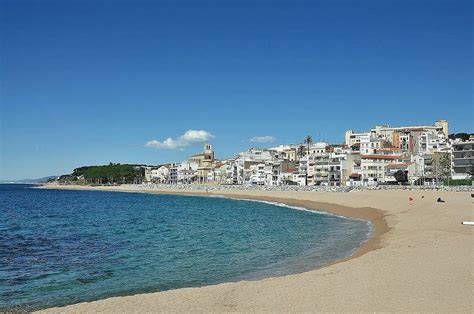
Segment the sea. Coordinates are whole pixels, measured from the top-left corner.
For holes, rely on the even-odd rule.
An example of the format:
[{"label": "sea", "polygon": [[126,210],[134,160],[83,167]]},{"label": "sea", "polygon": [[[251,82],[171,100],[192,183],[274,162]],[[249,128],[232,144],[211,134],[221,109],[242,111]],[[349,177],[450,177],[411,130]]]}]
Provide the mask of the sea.
[{"label": "sea", "polygon": [[304,272],[321,267],[349,255],[371,236],[371,226],[369,222],[274,203],[213,197],[95,191],[37,189],[34,185],[12,184],[0,184],[0,311],[29,311],[113,297],[155,292],[187,287],[196,287],[245,280],[253,280]]}]

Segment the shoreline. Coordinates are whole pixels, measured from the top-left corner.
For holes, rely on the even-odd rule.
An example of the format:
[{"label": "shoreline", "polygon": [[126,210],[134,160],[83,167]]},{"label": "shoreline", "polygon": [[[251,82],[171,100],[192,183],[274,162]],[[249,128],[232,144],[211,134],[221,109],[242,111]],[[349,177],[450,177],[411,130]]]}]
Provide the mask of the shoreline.
[{"label": "shoreline", "polygon": [[63,186],[48,186],[44,185],[37,188],[45,189],[49,189],[99,191],[154,194],[167,195],[179,195],[209,197],[215,197],[217,196],[242,200],[265,201],[277,204],[280,203],[290,206],[295,206],[304,208],[310,211],[333,214],[350,219],[358,219],[370,222],[372,227],[370,237],[365,241],[348,256],[334,261],[316,269],[342,262],[361,256],[366,253],[382,247],[381,241],[383,236],[391,229],[385,219],[385,214],[383,210],[369,207],[358,208],[356,207],[348,207],[335,204],[305,200],[274,197],[256,196],[251,196],[245,193],[239,193],[246,191],[236,191],[240,194],[227,195],[212,191],[208,192],[197,191],[165,190],[141,189],[138,186],[137,189],[114,189],[114,187],[88,186],[67,186],[70,188],[63,188]]},{"label": "shoreline", "polygon": [[[340,302],[346,295],[335,291],[337,304],[329,300],[334,298],[327,296],[318,300],[326,305],[314,304],[313,297],[327,294],[323,288],[335,280],[340,280],[352,290],[354,283],[348,283],[349,275],[334,276],[334,268],[341,268],[348,271],[362,263],[363,272],[370,276],[374,266],[361,260],[372,259],[374,264],[380,262],[381,258],[373,256],[383,254],[387,249],[391,249],[391,243],[394,239],[394,228],[399,222],[400,215],[407,212],[404,208],[399,214],[369,205],[374,200],[367,199],[366,194],[379,199],[381,194],[392,196],[384,192],[377,191],[346,193],[291,192],[233,191],[220,191],[212,192],[192,191],[154,190],[136,187],[125,187],[43,186],[38,188],[55,189],[86,190],[164,194],[207,196],[218,196],[281,203],[291,206],[298,206],[311,210],[322,211],[346,217],[371,221],[373,227],[370,238],[355,250],[351,255],[307,272],[278,277],[271,277],[256,281],[246,281],[225,283],[195,288],[186,288],[120,297],[112,297],[107,299],[75,304],[64,307],[47,309],[42,312],[89,311],[111,312],[118,311],[219,311],[287,311],[301,310],[306,311],[322,310],[327,311],[357,310],[361,311],[388,310],[400,310],[406,300],[402,299],[390,307],[385,301],[373,306],[380,298],[364,294],[369,300],[354,307],[354,302]],[[290,286],[295,289],[302,285],[312,290],[322,290],[309,298],[302,297],[306,292],[291,294],[288,304],[278,304],[279,300],[273,298],[270,287],[276,282],[278,287],[297,280],[296,284]],[[233,295],[245,295],[246,299],[238,300],[231,309],[217,301],[229,293]],[[423,302],[407,307],[406,310],[439,310],[439,306],[434,308],[431,299],[431,303]],[[319,287],[309,278],[316,277],[320,279],[327,277],[334,277]],[[255,289],[261,293],[270,294],[271,302],[260,302],[266,299],[250,292]],[[463,289],[455,289],[457,295],[472,283],[472,276],[463,282]],[[456,308],[473,309],[466,298],[463,306],[459,307],[458,301]],[[396,202],[385,202],[383,198],[374,204],[401,205]],[[440,192],[419,191],[411,193],[435,194]],[[470,229],[462,229],[469,241]],[[441,192],[448,195],[467,194],[456,192]],[[397,198],[406,191],[392,192]],[[381,261],[385,263],[395,259],[383,257]],[[361,207],[351,207],[347,204],[361,204]],[[299,300],[303,298],[304,302],[296,304],[292,300]],[[388,291],[382,296],[392,298]],[[391,279],[382,277],[382,282]],[[408,265],[414,265],[414,261],[409,261]],[[283,289],[285,295],[289,293],[287,289]],[[446,309],[456,309],[447,305]],[[194,303],[201,304],[197,309]],[[462,265],[465,272],[465,260]],[[404,279],[410,280],[410,276]]]}]

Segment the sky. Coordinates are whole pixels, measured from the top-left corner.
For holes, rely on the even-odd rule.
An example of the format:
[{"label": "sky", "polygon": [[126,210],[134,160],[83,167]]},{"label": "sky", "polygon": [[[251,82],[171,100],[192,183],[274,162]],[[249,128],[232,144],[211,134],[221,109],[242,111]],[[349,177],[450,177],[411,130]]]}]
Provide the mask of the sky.
[{"label": "sky", "polygon": [[306,135],[312,135],[313,139],[341,143],[346,129],[364,131],[381,124],[394,125],[431,124],[438,119],[448,119],[451,132],[473,132],[473,1],[452,0],[408,1],[337,0],[317,1],[190,1],[120,1],[106,0],[50,1],[0,0],[0,180],[31,178],[68,173],[80,166],[113,162],[151,164],[180,161],[202,150],[203,141],[213,144],[217,158],[227,158],[250,147],[268,147],[285,143],[301,143]]}]

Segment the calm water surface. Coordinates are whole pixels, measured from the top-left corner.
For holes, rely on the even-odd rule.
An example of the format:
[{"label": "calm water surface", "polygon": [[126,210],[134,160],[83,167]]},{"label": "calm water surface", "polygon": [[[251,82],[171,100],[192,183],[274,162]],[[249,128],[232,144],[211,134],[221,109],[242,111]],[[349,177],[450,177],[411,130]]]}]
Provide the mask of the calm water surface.
[{"label": "calm water surface", "polygon": [[0,310],[32,310],[100,299],[108,297],[199,286],[246,279],[257,279],[306,271],[348,255],[369,237],[370,226],[367,222],[305,211],[265,203],[217,198],[88,191],[48,190],[33,189],[26,185],[0,185]]}]

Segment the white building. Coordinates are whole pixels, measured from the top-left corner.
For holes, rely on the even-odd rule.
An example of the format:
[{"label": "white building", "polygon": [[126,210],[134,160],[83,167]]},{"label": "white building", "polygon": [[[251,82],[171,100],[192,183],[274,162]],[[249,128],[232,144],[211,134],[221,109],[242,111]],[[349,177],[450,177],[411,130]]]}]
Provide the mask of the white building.
[{"label": "white building", "polygon": [[[199,166],[200,168],[199,162],[196,161],[191,159],[192,160],[187,160],[180,163],[177,170],[177,183],[182,183],[186,184],[195,182],[197,179]],[[206,171],[206,175],[207,177],[207,173]]]},{"label": "white building", "polygon": [[178,172],[179,164],[175,163],[171,164],[170,163],[169,170],[169,179],[168,183],[173,184],[177,184],[178,182]]},{"label": "white building", "polygon": [[363,185],[376,185],[379,183],[386,183],[386,167],[391,164],[402,163],[406,162],[406,158],[401,155],[376,155],[372,154],[370,155],[361,155],[361,177]]},{"label": "white building", "polygon": [[324,154],[328,148],[329,146],[329,144],[325,142],[318,142],[311,145],[310,144],[310,149],[309,154],[311,155],[315,155]]},{"label": "white building", "polygon": [[380,139],[375,137],[368,133],[360,137],[360,154],[376,154],[379,149],[383,147],[383,140]]},{"label": "white building", "polygon": [[156,168],[154,167],[146,167],[145,169],[145,173],[144,178],[145,182],[162,183],[168,183],[169,177],[169,166],[164,165]]},{"label": "white building", "polygon": [[420,134],[415,140],[415,146],[414,153],[421,155],[431,154],[445,150],[449,148],[449,142],[447,137],[441,132],[436,133],[425,131]]},{"label": "white building", "polygon": [[367,132],[359,133],[354,133],[354,131],[350,129],[345,132],[345,145],[350,146],[354,145],[355,144],[359,144],[361,141],[361,137],[363,137],[371,134]]},{"label": "white building", "polygon": [[250,177],[250,183],[254,185],[265,185],[266,181],[266,167],[265,163],[260,163],[256,164],[250,165],[251,176]]}]

